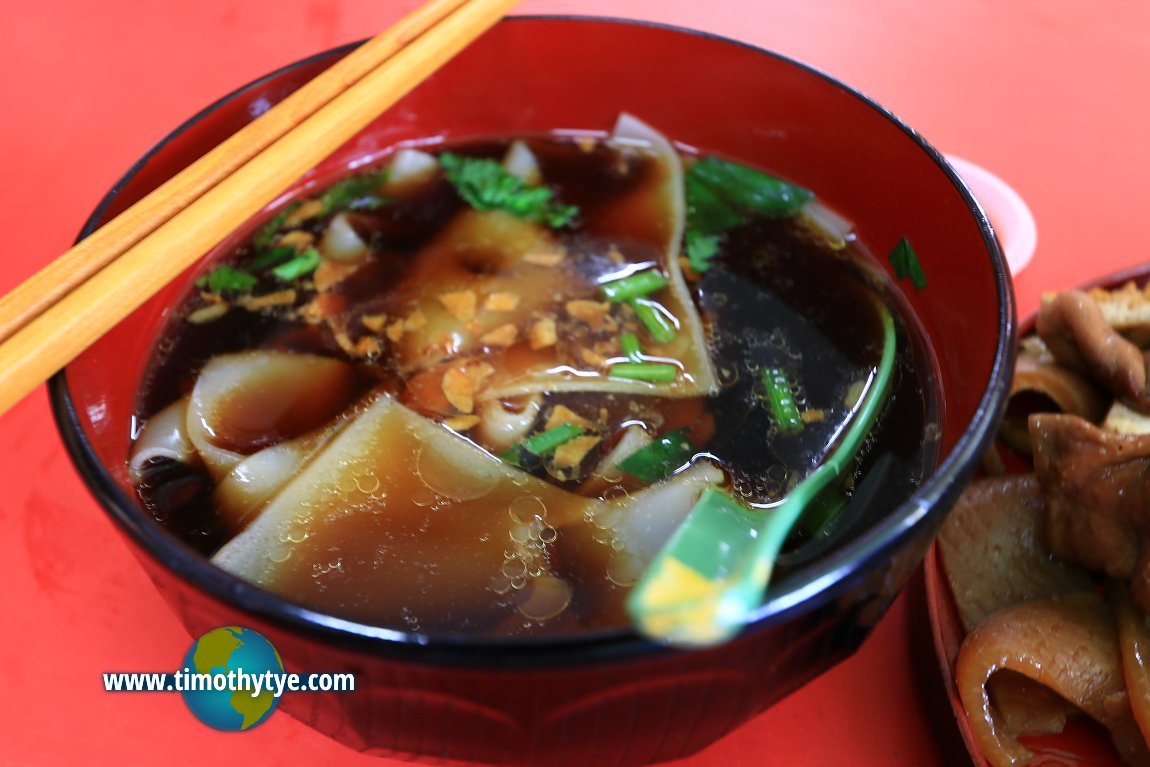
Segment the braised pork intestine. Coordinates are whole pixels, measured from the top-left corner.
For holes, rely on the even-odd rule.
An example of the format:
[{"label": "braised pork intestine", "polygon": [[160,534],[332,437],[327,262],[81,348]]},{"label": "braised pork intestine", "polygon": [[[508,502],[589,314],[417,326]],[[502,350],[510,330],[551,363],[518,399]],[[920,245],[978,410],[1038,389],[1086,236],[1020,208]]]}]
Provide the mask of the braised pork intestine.
[{"label": "braised pork intestine", "polygon": [[1034,414],[1030,420],[1036,471],[1043,488],[1046,505],[1046,539],[1051,551],[1056,555],[1112,577],[1130,579],[1133,597],[1143,611],[1150,612],[1150,481],[1150,436],[1128,435],[1107,432],[1078,417],[1054,414]]},{"label": "braised pork intestine", "polygon": [[1028,420],[1032,412],[1062,412],[1080,416],[1093,422],[1101,418],[1106,411],[1107,401],[1101,388],[1087,377],[1057,363],[1041,339],[1032,336],[1021,344],[1011,385],[1009,402],[998,435],[1011,449],[1026,455],[1031,453]]},{"label": "braised pork intestine", "polygon": [[1021,603],[1002,609],[979,623],[962,644],[955,671],[957,685],[977,738],[989,760],[996,766],[1026,763],[1032,754],[1016,740],[1021,733],[1008,731],[992,697],[989,683],[996,672],[1012,671],[1045,686],[1107,728],[1124,762],[1139,767],[1150,764],[1150,754],[1134,720],[1124,679],[1113,614],[1104,599],[1089,590],[1061,596]]},{"label": "braised pork intestine", "polygon": [[963,493],[948,518],[938,538],[939,552],[949,578],[961,621],[968,631],[990,615],[1005,607],[1021,602],[1089,589],[1092,581],[1081,568],[1053,557],[1044,541],[1042,527],[1044,505],[1038,480],[1033,473],[976,479]]},{"label": "braised pork intestine", "polygon": [[[1128,284],[1116,290],[1071,291],[1044,299],[1035,336],[1023,340],[1013,408],[1027,420],[1024,434],[1017,419],[1004,427],[1004,441],[1032,455],[1036,473],[978,480],[965,491],[940,535],[940,554],[961,618],[969,633],[959,652],[955,678],[972,728],[988,760],[996,766],[1028,763],[1030,755],[1017,736],[1059,732],[1067,716],[1085,714],[1107,727],[1123,762],[1132,765],[1150,764],[1150,688],[1144,656],[1150,646],[1147,612],[1150,608],[1150,503],[1150,394],[1147,390],[1147,358],[1140,345],[1149,339],[1150,293]],[[1094,580],[1107,579],[1104,598]],[[1105,391],[1111,399],[1098,401],[1097,391]]]}]

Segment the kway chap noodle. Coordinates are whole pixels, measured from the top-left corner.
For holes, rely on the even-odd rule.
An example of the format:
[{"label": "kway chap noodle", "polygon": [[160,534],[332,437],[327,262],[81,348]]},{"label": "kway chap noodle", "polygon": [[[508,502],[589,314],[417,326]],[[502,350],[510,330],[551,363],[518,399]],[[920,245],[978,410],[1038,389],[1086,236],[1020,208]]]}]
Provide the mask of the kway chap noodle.
[{"label": "kway chap noodle", "polygon": [[[715,486],[765,514],[827,454],[879,358],[882,340],[875,299],[899,306],[848,225],[800,187],[719,158],[681,154],[651,127],[624,115],[610,135],[548,135],[404,148],[323,188],[310,187],[258,224],[199,277],[156,348],[138,405],[143,426],[129,464],[141,499],[157,520],[220,567],[247,581],[322,612],[375,625],[434,634],[557,634],[624,626],[623,597],[705,488]],[[916,486],[935,449],[924,436],[933,404],[929,361],[915,326],[902,315],[900,367],[893,399],[855,475],[883,456],[882,502],[868,504],[869,515],[890,508]],[[865,523],[837,505],[806,521],[793,546]]]}]

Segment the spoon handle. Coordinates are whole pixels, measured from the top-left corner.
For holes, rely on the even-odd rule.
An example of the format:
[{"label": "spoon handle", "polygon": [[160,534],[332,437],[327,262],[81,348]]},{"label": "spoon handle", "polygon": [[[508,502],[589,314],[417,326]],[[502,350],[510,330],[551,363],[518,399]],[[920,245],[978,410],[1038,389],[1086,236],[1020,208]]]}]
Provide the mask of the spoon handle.
[{"label": "spoon handle", "polygon": [[721,490],[708,489],[655,559],[628,599],[628,609],[639,630],[657,640],[684,647],[706,647],[729,640],[751,621],[761,604],[781,548],[806,508],[817,496],[834,486],[856,456],[881,411],[890,390],[896,354],[896,331],[890,310],[876,297],[883,330],[882,357],[870,376],[853,412],[840,431],[838,442],[824,463],[794,488],[780,506],[765,512],[751,512]]}]

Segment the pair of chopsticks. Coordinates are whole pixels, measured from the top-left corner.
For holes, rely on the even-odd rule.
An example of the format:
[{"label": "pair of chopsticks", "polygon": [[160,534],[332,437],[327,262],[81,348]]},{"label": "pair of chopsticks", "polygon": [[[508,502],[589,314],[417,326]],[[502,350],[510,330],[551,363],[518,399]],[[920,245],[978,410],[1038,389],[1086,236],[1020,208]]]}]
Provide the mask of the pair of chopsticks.
[{"label": "pair of chopsticks", "polygon": [[139,202],[89,236],[0,300],[0,415],[8,409],[282,193],[286,189],[499,20],[518,0],[431,0],[386,31],[362,45]]}]

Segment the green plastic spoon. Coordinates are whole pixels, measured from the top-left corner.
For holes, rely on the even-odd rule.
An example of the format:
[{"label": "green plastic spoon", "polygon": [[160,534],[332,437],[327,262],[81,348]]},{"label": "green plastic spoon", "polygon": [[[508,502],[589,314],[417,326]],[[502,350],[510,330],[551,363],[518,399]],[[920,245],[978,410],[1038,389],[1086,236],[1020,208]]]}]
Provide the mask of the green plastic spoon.
[{"label": "green plastic spoon", "polygon": [[844,427],[841,439],[822,464],[796,486],[781,504],[769,510],[751,511],[720,489],[708,488],[654,560],[628,598],[627,609],[638,631],[672,645],[691,647],[711,646],[726,641],[738,633],[761,604],[781,547],[808,505],[827,489],[834,486],[852,462],[876,420],[889,393],[896,355],[894,322],[888,308],[877,299],[884,335],[881,359]]}]

